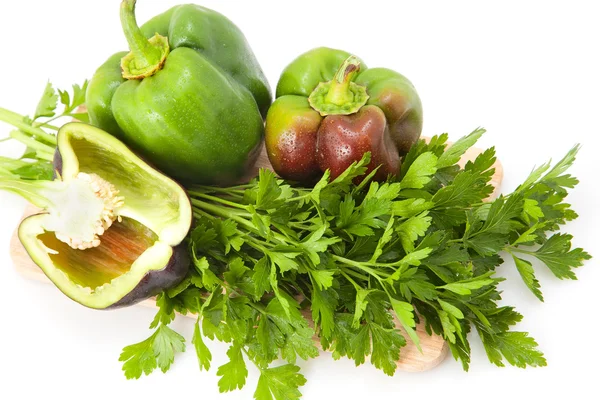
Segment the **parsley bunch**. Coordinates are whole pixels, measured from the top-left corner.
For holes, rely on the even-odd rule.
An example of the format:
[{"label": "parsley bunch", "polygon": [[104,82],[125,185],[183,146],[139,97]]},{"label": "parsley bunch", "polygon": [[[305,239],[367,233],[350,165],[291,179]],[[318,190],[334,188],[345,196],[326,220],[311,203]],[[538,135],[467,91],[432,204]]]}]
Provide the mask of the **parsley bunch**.
[{"label": "parsley bunch", "polygon": [[[512,258],[527,288],[543,301],[533,262],[547,267],[558,279],[575,279],[574,270],[591,256],[580,248],[571,249],[572,236],[558,232],[562,225],[578,216],[564,200],[579,181],[566,172],[576,158],[578,145],[552,167],[549,162],[535,169],[514,192],[490,201],[495,149],[488,149],[461,169],[459,159],[485,132],[480,128],[448,147],[446,134],[418,142],[404,158],[398,178],[384,183],[371,182],[374,172],[355,185],[354,180],[365,173],[369,160],[368,154],[331,182],[327,172],[313,188],[303,188],[279,179],[269,170],[261,170],[258,178],[244,185],[225,188],[209,187],[187,188],[194,208],[195,225],[186,239],[194,266],[181,284],[157,296],[159,311],[149,327],[155,331],[148,339],[125,348],[120,357],[127,378],[138,378],[159,368],[165,373],[174,362],[175,354],[186,350],[185,338],[168,326],[177,313],[198,315],[191,342],[197,355],[200,370],[210,369],[212,357],[204,338],[230,343],[227,363],[216,368],[221,392],[241,389],[247,381],[247,361],[259,368],[260,376],[254,395],[256,400],[297,400],[301,395],[299,389],[306,381],[296,363],[298,357],[306,360],[319,354],[316,341],[336,359],[347,356],[359,365],[367,361],[392,376],[408,339],[420,347],[415,325],[422,320],[428,333],[442,335],[454,356],[468,370],[470,350],[467,334],[475,329],[491,362],[502,367],[505,362],[518,367],[547,365],[534,339],[524,332],[509,330],[523,317],[511,306],[499,306],[497,267],[503,263],[502,255]],[[73,96],[48,84],[32,118],[0,108],[0,120],[16,127],[8,136],[28,146],[21,159],[0,157],[0,173],[32,180],[52,179],[52,157],[56,143],[54,120],[67,117],[86,121],[87,114],[75,111],[83,103],[87,82],[73,86]],[[273,366],[280,357],[286,364]],[[59,99],[64,111],[57,114]]]},{"label": "parsley bunch", "polygon": [[[514,192],[489,202],[495,155],[492,147],[461,168],[456,163],[484,132],[481,128],[448,147],[446,134],[416,144],[406,156],[398,178],[384,183],[371,182],[372,173],[356,186],[352,181],[365,173],[369,160],[368,154],[331,182],[327,173],[313,188],[303,188],[278,179],[270,170],[261,170],[258,178],[247,184],[227,188],[195,187],[188,190],[194,208],[195,226],[187,239],[194,266],[181,284],[157,296],[160,309],[150,327],[157,330],[145,341],[125,348],[121,356],[126,377],[134,379],[159,367],[165,372],[174,360],[174,353],[185,350],[184,338],[168,327],[177,313],[198,315],[192,340],[201,370],[211,368],[211,355],[204,338],[230,343],[227,363],[217,368],[220,392],[243,388],[246,382],[248,361],[261,371],[254,397],[258,400],[300,398],[300,388],[306,381],[295,361],[319,355],[314,339],[336,359],[347,356],[359,366],[367,360],[388,375],[393,375],[407,339],[420,346],[415,330],[416,322],[423,321],[427,331],[444,337],[455,357],[467,371],[471,355],[467,334],[475,328],[492,363],[502,367],[505,362],[518,367],[547,365],[536,343],[527,333],[510,330],[523,317],[511,306],[499,306],[497,267],[503,263],[502,254],[513,258],[526,286],[542,301],[532,262],[536,258],[559,278],[576,279],[573,270],[591,256],[580,248],[571,249],[571,236],[558,232],[559,227],[578,216],[563,199],[578,181],[565,172],[575,159],[577,146],[552,168],[548,162],[535,170]],[[272,367],[274,360],[285,359],[285,365]]]}]

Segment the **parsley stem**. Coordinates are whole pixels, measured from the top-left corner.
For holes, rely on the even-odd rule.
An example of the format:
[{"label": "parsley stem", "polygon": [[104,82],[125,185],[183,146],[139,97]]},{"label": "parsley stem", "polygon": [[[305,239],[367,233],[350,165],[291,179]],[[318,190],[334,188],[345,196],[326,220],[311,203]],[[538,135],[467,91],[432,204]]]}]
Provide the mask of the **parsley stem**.
[{"label": "parsley stem", "polygon": [[267,315],[267,313],[265,310],[264,306],[256,304],[256,303],[249,301],[247,304],[259,312],[264,315]]},{"label": "parsley stem", "polygon": [[207,218],[211,220],[215,219],[216,218],[202,210],[195,208],[194,207],[193,212],[194,217],[199,219],[203,217]]},{"label": "parsley stem", "polygon": [[245,237],[245,243],[257,250],[265,254],[266,254],[270,251],[264,247],[262,243],[254,239],[249,235]]},{"label": "parsley stem", "polygon": [[245,184],[233,186],[229,186],[225,188],[208,186],[202,185],[196,185],[191,188],[199,190],[208,193],[220,192],[222,193],[229,194],[233,192],[244,192],[245,190],[253,188],[255,185],[251,183]]},{"label": "parsley stem", "polygon": [[289,201],[298,201],[303,200],[311,194],[309,193],[305,194],[300,196],[292,197],[286,200]]},{"label": "parsley stem", "polygon": [[290,221],[286,223],[288,224],[286,225],[297,227],[303,230],[309,230],[307,229],[311,227],[311,224],[308,224],[308,225],[304,222],[298,222],[300,221],[294,222],[295,221]]},{"label": "parsley stem", "polygon": [[[351,269],[345,269],[343,272],[348,273],[346,274],[351,275],[362,280],[366,281],[370,278],[369,277],[361,274]],[[341,273],[342,271],[342,269],[341,268],[340,271]]]},{"label": "parsley stem", "polygon": [[[193,206],[203,209],[223,218],[228,218],[244,226],[251,232],[263,237],[257,228],[249,221],[241,216],[237,211],[222,207],[196,199],[192,198],[191,202]],[[280,233],[271,231],[271,234],[274,239],[277,239],[280,244],[288,245],[289,244],[293,245],[297,244],[288,239]]]},{"label": "parsley stem", "polygon": [[14,130],[10,132],[10,137],[11,137],[21,142],[32,149],[36,150],[36,152],[41,152],[50,155],[54,154],[55,148],[43,143],[42,143],[31,137],[19,130]]},{"label": "parsley stem", "polygon": [[37,128],[54,121],[65,116],[65,114],[60,114],[49,119],[44,122],[39,122],[39,121],[32,123],[32,126]]},{"label": "parsley stem", "polygon": [[56,137],[53,135],[47,133],[41,129],[33,126],[23,121],[24,117],[20,115],[0,107],[0,120],[12,125],[25,133],[31,136],[35,136],[36,140],[38,138],[50,145],[56,146]]},{"label": "parsley stem", "polygon": [[370,275],[374,277],[381,283],[382,280],[380,274],[384,275],[386,277],[390,275],[382,272],[378,272],[364,264],[366,263],[356,261],[345,258],[337,255],[333,255],[333,258],[346,264],[350,266],[358,268],[362,270]]},{"label": "parsley stem", "polygon": [[50,126],[50,122],[66,117],[77,118],[77,115],[73,114],[69,112],[64,112],[61,114],[53,117],[43,122],[39,121],[33,123],[32,126],[38,128],[36,127],[40,127],[44,126],[50,129],[52,129],[58,131],[59,129],[58,127],[51,125]]},{"label": "parsley stem", "polygon": [[264,241],[260,241],[251,235],[247,235],[243,238],[246,240],[249,240],[254,242],[258,244],[259,245],[264,246],[262,245],[273,247],[274,245],[274,244]]},{"label": "parsley stem", "polygon": [[[402,265],[397,262],[395,263],[387,263],[365,262],[360,262],[356,261],[346,258],[340,256],[334,255],[333,257],[340,261],[345,262],[351,265],[361,268],[365,267],[366,268],[372,267],[383,268],[390,268],[395,270]],[[379,273],[387,277],[391,274],[380,271]]]},{"label": "parsley stem", "polygon": [[22,160],[14,159],[6,157],[0,156],[0,165],[5,168],[15,169],[28,166],[31,163]]},{"label": "parsley stem", "polygon": [[196,199],[192,198],[191,201],[192,204],[197,207],[211,212],[215,215],[225,218],[228,218],[237,222],[244,226],[253,232],[258,233],[258,230],[254,226],[254,225],[247,220],[241,217],[227,208],[221,207]]},{"label": "parsley stem", "polygon": [[195,191],[188,190],[188,194],[194,197],[202,198],[208,200],[216,202],[235,208],[244,209],[242,210],[247,210],[247,206],[242,205],[238,203],[233,202],[223,199],[219,197],[213,196],[199,192]]},{"label": "parsley stem", "polygon": [[40,122],[39,125],[39,127],[44,127],[48,129],[51,129],[55,131],[58,131],[60,128],[54,125],[51,125],[47,122]]},{"label": "parsley stem", "polygon": [[530,251],[519,248],[517,247],[509,246],[502,249],[512,255],[514,255],[513,252],[515,252],[528,255],[535,256],[535,252]]},{"label": "parsley stem", "polygon": [[250,355],[245,345],[241,345],[243,346],[240,346],[241,350],[245,353],[247,357],[255,366],[262,374],[263,369]]},{"label": "parsley stem", "polygon": [[[344,270],[340,268],[339,270],[340,274],[346,278],[354,287],[358,292],[360,289],[360,287]],[[347,270],[350,271],[352,270]]]}]

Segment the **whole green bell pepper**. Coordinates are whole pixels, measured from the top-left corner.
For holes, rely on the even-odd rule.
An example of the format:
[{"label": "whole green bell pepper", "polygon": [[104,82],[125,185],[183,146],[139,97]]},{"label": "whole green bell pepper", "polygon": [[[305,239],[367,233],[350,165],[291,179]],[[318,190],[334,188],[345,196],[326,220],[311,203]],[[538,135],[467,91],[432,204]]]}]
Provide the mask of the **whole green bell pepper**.
[{"label": "whole green bell pepper", "polygon": [[259,152],[264,132],[263,119],[272,100],[268,83],[242,32],[229,20],[217,12],[192,4],[176,6],[157,16],[138,29],[134,13],[136,0],[124,0],[121,5],[121,23],[131,51],[118,53],[109,58],[96,72],[88,88],[86,100],[91,123],[116,136],[165,173],[181,182],[210,184],[231,182],[241,177],[247,168],[253,164]]},{"label": "whole green bell pepper", "polygon": [[423,118],[421,101],[414,87],[406,77],[394,71],[384,68],[367,68],[361,60],[344,51],[327,48],[316,48],[301,55],[285,68],[279,80],[275,100],[267,115],[265,140],[269,158],[276,172],[283,178],[305,182],[311,182],[326,170],[330,171],[332,178],[339,176],[353,161],[359,161],[366,152],[371,152],[371,161],[367,173],[379,167],[374,179],[383,180],[399,171],[400,159],[420,137]]}]

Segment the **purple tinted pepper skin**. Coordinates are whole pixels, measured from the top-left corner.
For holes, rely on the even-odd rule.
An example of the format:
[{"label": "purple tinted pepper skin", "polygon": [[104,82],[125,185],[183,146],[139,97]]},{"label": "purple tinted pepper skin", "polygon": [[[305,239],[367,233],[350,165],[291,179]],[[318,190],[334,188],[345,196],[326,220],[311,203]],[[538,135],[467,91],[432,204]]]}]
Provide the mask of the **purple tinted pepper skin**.
[{"label": "purple tinted pepper skin", "polygon": [[421,136],[423,117],[421,101],[413,85],[406,77],[392,70],[383,68],[367,68],[360,59],[344,51],[327,48],[316,48],[301,55],[285,68],[278,83],[275,101],[267,114],[266,125],[266,145],[268,156],[275,171],[283,178],[310,184],[328,169],[333,179],[343,172],[352,162],[359,161],[366,152],[371,153],[371,162],[368,167],[367,174],[379,167],[373,179],[381,181],[397,174],[400,167],[400,159]]},{"label": "purple tinted pepper skin", "polygon": [[359,162],[365,152],[370,152],[372,156],[368,168],[369,172],[380,166],[373,179],[380,181],[386,180],[389,175],[395,175],[399,169],[400,163],[398,151],[395,147],[390,135],[385,115],[381,109],[375,106],[365,106],[356,113],[349,115],[331,115],[324,119],[317,133],[317,162],[320,169],[324,171],[329,169],[332,177],[338,177],[353,162]]}]

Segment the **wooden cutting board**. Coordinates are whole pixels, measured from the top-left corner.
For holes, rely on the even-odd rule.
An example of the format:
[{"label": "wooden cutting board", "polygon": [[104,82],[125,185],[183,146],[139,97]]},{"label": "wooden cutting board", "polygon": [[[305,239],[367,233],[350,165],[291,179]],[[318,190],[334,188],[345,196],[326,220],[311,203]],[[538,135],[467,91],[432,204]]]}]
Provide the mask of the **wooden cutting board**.
[{"label": "wooden cutting board", "polygon": [[[411,341],[407,338],[407,345],[401,349],[400,359],[397,363],[399,370],[413,372],[419,372],[431,369],[441,363],[448,353],[448,348],[444,340],[438,335],[429,336],[425,331],[423,323],[417,325],[416,330],[420,340],[422,351],[421,353]],[[21,244],[15,231],[10,242],[10,254],[16,269],[23,276],[29,279],[51,283],[41,270],[31,259]],[[503,169],[501,164],[498,160],[494,165],[495,171],[492,181],[495,191],[490,197],[497,197],[503,176]],[[258,160],[256,168],[248,173],[247,177],[251,178],[257,175],[258,168],[271,168],[265,149],[263,148]],[[471,147],[460,161],[462,167],[468,160],[474,160],[483,150]],[[155,300],[151,298],[138,304],[156,309]],[[37,212],[36,207],[30,206],[25,211],[23,218]],[[310,310],[303,310],[304,316],[311,322]],[[315,343],[319,347],[319,339],[314,337]],[[402,332],[400,325],[396,320],[396,324]],[[63,295],[56,289],[57,295]],[[193,314],[187,317],[196,318]]]}]

